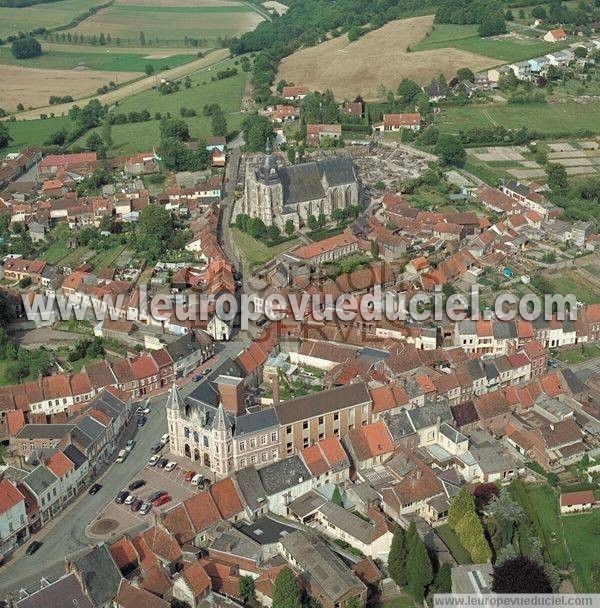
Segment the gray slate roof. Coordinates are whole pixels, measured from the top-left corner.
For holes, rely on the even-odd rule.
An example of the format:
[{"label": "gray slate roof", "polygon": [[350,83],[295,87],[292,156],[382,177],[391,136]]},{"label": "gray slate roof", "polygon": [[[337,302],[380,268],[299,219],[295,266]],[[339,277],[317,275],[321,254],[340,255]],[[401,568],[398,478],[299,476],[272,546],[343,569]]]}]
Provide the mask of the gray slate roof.
[{"label": "gray slate roof", "polygon": [[244,534],[260,545],[265,545],[277,543],[284,537],[296,531],[296,528],[290,526],[270,517],[266,516],[258,519],[253,523],[248,525],[243,525],[238,529]]},{"label": "gray slate roof", "polygon": [[21,428],[15,437],[25,439],[41,439],[45,438],[52,439],[61,439],[66,434],[74,428],[74,425],[68,424],[27,424]]},{"label": "gray slate roof", "polygon": [[274,495],[305,481],[311,477],[310,472],[296,454],[295,456],[268,465],[258,470],[258,474],[265,490],[268,496]]},{"label": "gray slate roof", "polygon": [[69,606],[75,608],[94,608],[94,605],[90,599],[83,591],[75,575],[70,574],[60,578],[56,581],[23,599],[16,603],[16,608],[62,608]]},{"label": "gray slate roof", "polygon": [[414,427],[418,430],[435,424],[438,418],[440,418],[440,422],[446,422],[451,420],[452,418],[450,407],[446,400],[434,403],[425,405],[416,409],[407,411],[407,412]]},{"label": "gray slate roof", "polygon": [[245,502],[252,511],[258,510],[266,501],[266,495],[259,476],[254,466],[248,466],[236,472],[234,478],[237,485],[243,497]]},{"label": "gray slate roof", "polygon": [[44,493],[51,486],[59,480],[52,472],[41,465],[39,465],[23,478],[23,481],[28,488],[38,496]]},{"label": "gray slate roof", "polygon": [[81,572],[90,595],[96,605],[101,606],[109,602],[117,595],[122,577],[120,572],[111,555],[106,545],[103,543],[94,547],[87,553],[73,562],[76,568]]}]

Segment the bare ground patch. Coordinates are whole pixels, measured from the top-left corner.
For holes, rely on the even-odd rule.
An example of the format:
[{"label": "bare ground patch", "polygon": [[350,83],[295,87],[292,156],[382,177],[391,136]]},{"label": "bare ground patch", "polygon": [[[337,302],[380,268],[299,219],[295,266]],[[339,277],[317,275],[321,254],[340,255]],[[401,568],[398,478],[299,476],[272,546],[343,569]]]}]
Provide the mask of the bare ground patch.
[{"label": "bare ground patch", "polygon": [[[91,94],[114,78],[114,74],[103,71],[81,70],[61,70],[26,68],[20,66],[0,65],[0,80],[3,84],[0,93],[0,106],[11,111],[21,102],[25,107],[38,107],[47,105],[49,97],[53,95],[63,96],[70,95],[76,99]],[[142,74],[135,72],[119,72],[119,81],[124,82],[138,77]]]},{"label": "bare ground patch", "polygon": [[452,48],[447,48],[407,53],[407,48],[421,41],[432,25],[433,15],[419,17],[391,22],[352,43],[348,42],[347,36],[340,36],[316,46],[301,50],[282,60],[277,80],[282,79],[318,90],[332,89],[338,98],[350,98],[360,94],[370,101],[377,97],[377,89],[380,83],[394,90],[402,78],[410,78],[424,85],[441,73],[451,78],[459,67],[468,67],[476,71],[498,64],[498,60]]}]

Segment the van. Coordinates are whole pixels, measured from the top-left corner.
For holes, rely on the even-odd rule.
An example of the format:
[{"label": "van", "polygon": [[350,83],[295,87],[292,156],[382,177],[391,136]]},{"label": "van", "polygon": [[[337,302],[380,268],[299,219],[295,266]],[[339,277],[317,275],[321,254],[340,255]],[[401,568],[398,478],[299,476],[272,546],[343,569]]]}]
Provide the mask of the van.
[{"label": "van", "polygon": [[162,435],[160,441],[161,445],[164,446],[170,441],[170,438],[168,433],[166,433]]},{"label": "van", "polygon": [[124,450],[120,450],[117,457],[116,462],[120,463],[124,462],[127,457],[128,453],[127,451],[123,449]]}]

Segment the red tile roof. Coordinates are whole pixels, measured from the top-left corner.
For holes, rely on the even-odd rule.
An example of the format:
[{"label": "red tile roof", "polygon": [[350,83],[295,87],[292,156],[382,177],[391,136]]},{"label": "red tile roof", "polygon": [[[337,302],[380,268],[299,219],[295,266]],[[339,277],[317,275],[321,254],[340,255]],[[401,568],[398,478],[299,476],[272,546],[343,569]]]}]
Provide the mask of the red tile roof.
[{"label": "red tile roof", "polygon": [[133,543],[128,537],[123,537],[108,547],[115,562],[120,569],[124,569],[126,567],[137,562],[138,560],[138,555]]},{"label": "red tile roof", "polygon": [[0,482],[0,514],[3,514],[20,503],[25,501],[24,497],[18,489],[9,480],[5,479]]},{"label": "red tile roof", "polygon": [[580,491],[574,492],[564,493],[560,495],[560,502],[561,506],[574,506],[590,504],[595,504],[596,501],[594,493],[591,489],[586,491]]},{"label": "red tile roof", "polygon": [[211,587],[211,580],[203,567],[199,561],[197,561],[184,568],[182,575],[193,591],[196,597],[202,595],[205,591]]},{"label": "red tile roof", "polygon": [[74,465],[72,461],[68,458],[65,455],[62,451],[58,450],[46,461],[46,467],[54,473],[57,477],[61,478],[66,475],[69,471],[74,470]]},{"label": "red tile roof", "polygon": [[232,478],[225,478],[211,486],[209,491],[219,512],[223,519],[228,519],[243,511],[243,506],[238,495],[233,482]]}]

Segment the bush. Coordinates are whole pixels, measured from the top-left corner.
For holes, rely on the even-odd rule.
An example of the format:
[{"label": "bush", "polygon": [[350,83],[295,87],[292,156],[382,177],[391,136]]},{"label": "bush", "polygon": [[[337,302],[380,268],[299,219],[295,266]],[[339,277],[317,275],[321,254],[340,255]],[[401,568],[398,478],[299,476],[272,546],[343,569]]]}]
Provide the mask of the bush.
[{"label": "bush", "polygon": [[28,37],[16,40],[12,43],[11,50],[14,57],[18,59],[24,59],[36,57],[42,55],[42,48],[39,42],[34,37]]}]

